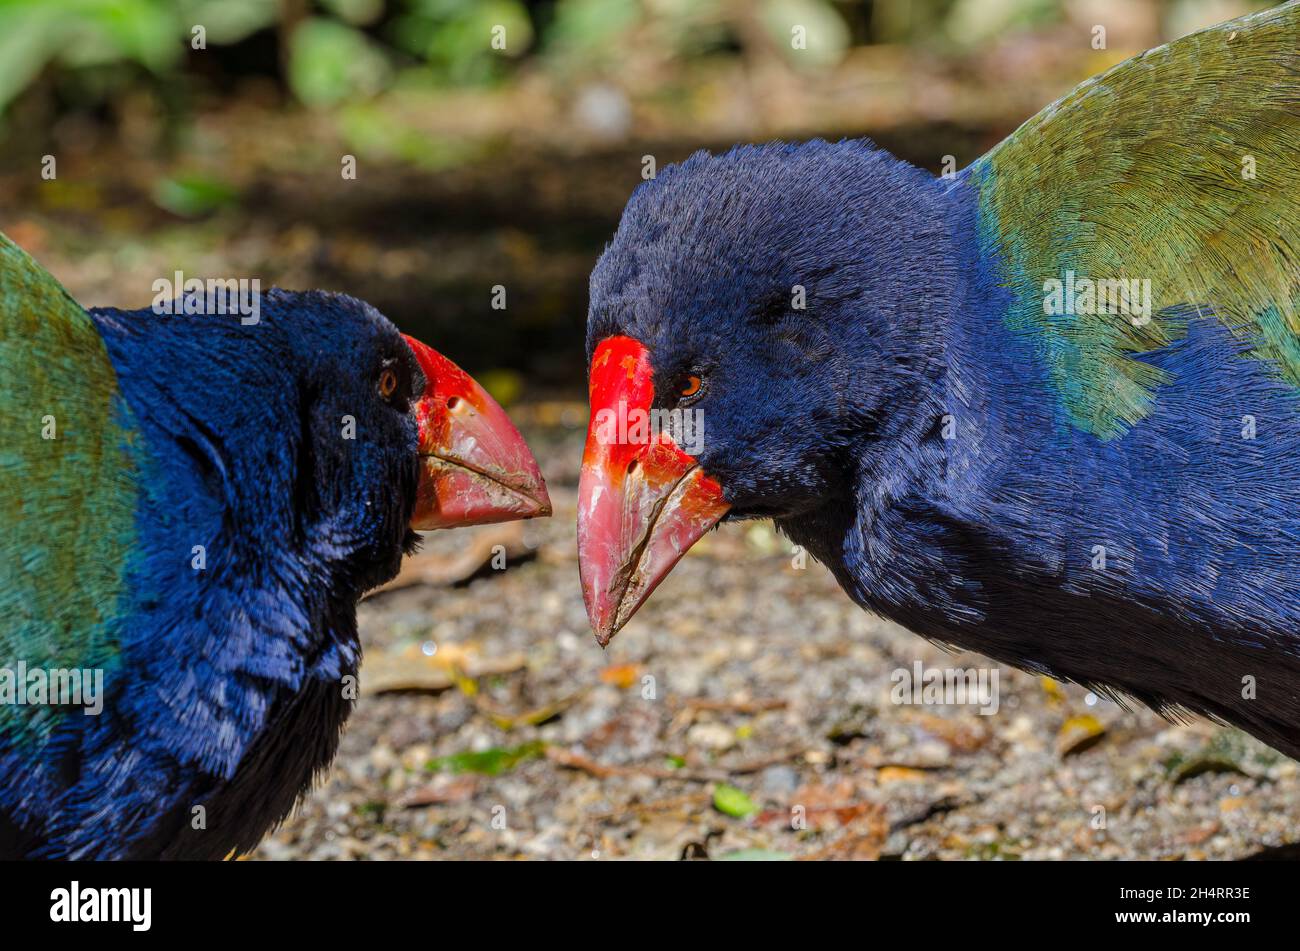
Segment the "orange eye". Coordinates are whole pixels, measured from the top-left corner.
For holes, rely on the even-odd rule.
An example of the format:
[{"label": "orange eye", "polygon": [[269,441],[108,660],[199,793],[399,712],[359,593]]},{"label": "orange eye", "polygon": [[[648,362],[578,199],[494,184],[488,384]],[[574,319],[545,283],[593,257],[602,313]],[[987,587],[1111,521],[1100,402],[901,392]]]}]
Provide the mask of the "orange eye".
[{"label": "orange eye", "polygon": [[702,384],[701,377],[694,375],[690,375],[685,378],[680,394],[683,397],[691,397],[695,395],[700,391]]},{"label": "orange eye", "polygon": [[395,394],[398,386],[398,378],[396,373],[392,368],[387,368],[382,371],[377,383],[377,388],[380,395],[383,399],[388,400]]}]

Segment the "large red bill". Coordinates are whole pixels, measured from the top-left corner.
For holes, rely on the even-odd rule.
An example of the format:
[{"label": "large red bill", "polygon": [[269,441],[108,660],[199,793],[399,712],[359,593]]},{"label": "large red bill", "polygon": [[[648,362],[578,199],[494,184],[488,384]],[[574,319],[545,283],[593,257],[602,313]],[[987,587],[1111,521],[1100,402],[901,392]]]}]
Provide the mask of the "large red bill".
[{"label": "large red bill", "polygon": [[590,374],[591,415],[579,487],[578,541],[581,579],[588,616],[598,641],[603,647],[619,631],[691,546],[729,510],[718,483],[706,475],[696,459],[679,447],[670,434],[646,424],[654,401],[653,372],[646,347],[632,338],[620,336],[604,340],[594,352]]},{"label": "large red bill", "polygon": [[437,351],[408,336],[406,340],[419,361],[428,382],[425,391],[413,408],[418,422],[421,469],[416,505],[411,527],[421,531],[551,515],[551,503],[538,466],[522,437],[504,411],[474,379]]}]

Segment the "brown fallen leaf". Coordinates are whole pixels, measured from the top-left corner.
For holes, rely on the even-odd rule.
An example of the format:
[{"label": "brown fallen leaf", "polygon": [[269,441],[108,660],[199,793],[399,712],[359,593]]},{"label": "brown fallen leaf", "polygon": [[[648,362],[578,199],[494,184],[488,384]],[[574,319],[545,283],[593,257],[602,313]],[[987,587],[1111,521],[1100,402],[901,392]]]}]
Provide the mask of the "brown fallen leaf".
[{"label": "brown fallen leaf", "polygon": [[901,782],[925,782],[930,778],[925,771],[913,768],[900,766],[884,766],[877,771],[877,781],[882,785]]},{"label": "brown fallen leaf", "polygon": [[636,768],[601,764],[573,751],[552,746],[548,746],[545,751],[546,758],[564,767],[580,770],[598,778],[607,778],[617,776],[640,775],[648,775],[658,778],[663,778],[671,771],[651,768]]},{"label": "brown fallen leaf", "polygon": [[598,778],[606,778],[618,776],[646,776],[660,780],[677,780],[691,782],[724,782],[733,776],[750,774],[796,758],[803,754],[798,751],[790,751],[735,765],[709,769],[673,768],[639,765],[622,766],[602,764],[574,751],[548,745],[545,752],[547,758],[558,765],[586,772]]},{"label": "brown fallen leaf", "polygon": [[[826,827],[826,823],[818,821],[824,819],[834,819],[834,826],[844,827],[860,817],[877,812],[880,808],[877,804],[866,802],[855,802],[836,805],[827,805],[812,807],[804,807],[798,815],[810,828],[821,829]],[[796,816],[792,809],[764,810],[756,816],[755,822],[759,824],[768,824],[778,820],[785,824],[792,823]]]},{"label": "brown fallen leaf", "polygon": [[1106,842],[1106,830],[1093,829],[1086,826],[1077,831],[1073,837],[1073,844],[1082,851],[1092,851]]},{"label": "brown fallen leaf", "polygon": [[536,551],[525,542],[524,522],[517,521],[482,527],[468,531],[463,547],[451,554],[433,551],[419,552],[404,559],[398,574],[395,578],[371,592],[368,597],[416,585],[425,585],[433,587],[449,587],[466,581],[491,566],[494,556],[503,555],[505,566],[513,566],[536,555]]},{"label": "brown fallen leaf", "polygon": [[472,797],[478,785],[478,777],[471,775],[450,778],[441,777],[439,781],[422,786],[405,794],[396,802],[400,808],[422,808],[432,805],[462,802]]},{"label": "brown fallen leaf", "polygon": [[832,785],[819,782],[809,782],[800,787],[790,798],[791,802],[802,804],[810,810],[826,807],[832,807],[856,797],[856,787],[853,779],[845,776],[840,778]]},{"label": "brown fallen leaf", "polygon": [[845,833],[821,849],[798,857],[803,861],[835,860],[848,861],[873,861],[878,859],[889,834],[889,823],[885,820],[883,807],[873,804],[862,804],[866,807],[858,812],[853,819],[845,824]]},{"label": "brown fallen leaf", "polygon": [[779,698],[747,699],[748,698],[720,699],[701,697],[693,697],[685,700],[680,703],[666,731],[667,736],[676,736],[690,728],[699,714],[705,712],[755,714],[775,710],[784,709],[789,705],[787,700]]},{"label": "brown fallen leaf", "polygon": [[926,732],[942,741],[956,752],[967,753],[976,751],[984,747],[992,736],[991,732],[983,722],[972,722],[970,717],[942,717],[918,711],[910,714],[909,718]]},{"label": "brown fallen leaf", "polygon": [[1210,838],[1220,830],[1220,823],[1216,821],[1210,821],[1188,831],[1180,837],[1181,842],[1187,845],[1194,846],[1202,844]]},{"label": "brown fallen leaf", "polygon": [[538,725],[554,718],[574,704],[584,694],[582,690],[556,700],[525,711],[511,713],[499,707],[480,695],[473,695],[474,703],[479,712],[489,719],[501,730],[508,731],[522,725]]},{"label": "brown fallen leaf", "polygon": [[644,802],[632,802],[622,808],[591,813],[588,818],[596,822],[627,818],[629,815],[639,817],[667,814],[674,814],[682,820],[711,808],[713,795],[704,792],[686,795]]},{"label": "brown fallen leaf", "polygon": [[360,675],[360,684],[363,692],[369,694],[411,691],[439,692],[466,681],[471,684],[480,677],[501,675],[517,671],[526,667],[526,658],[521,652],[494,657],[481,657],[474,648],[450,643],[441,646],[432,656],[426,655],[419,644],[410,644],[398,652],[370,652],[365,655]]},{"label": "brown fallen leaf", "polygon": [[1105,736],[1106,728],[1095,716],[1085,714],[1068,718],[1057,733],[1057,752],[1063,758],[1080,753],[1092,747]]},{"label": "brown fallen leaf", "polygon": [[604,667],[600,672],[600,680],[604,683],[611,684],[625,690],[631,688],[637,684],[644,667],[638,663],[626,663]]},{"label": "brown fallen leaf", "polygon": [[696,711],[731,712],[750,714],[787,708],[788,700],[777,698],[721,700],[709,698],[695,697],[686,699],[682,705],[685,709]]}]

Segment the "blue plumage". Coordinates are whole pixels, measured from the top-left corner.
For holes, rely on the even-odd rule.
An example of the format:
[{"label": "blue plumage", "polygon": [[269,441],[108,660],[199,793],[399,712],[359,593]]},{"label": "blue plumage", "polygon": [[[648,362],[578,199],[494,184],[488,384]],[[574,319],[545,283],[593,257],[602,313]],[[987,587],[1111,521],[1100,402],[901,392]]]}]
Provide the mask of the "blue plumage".
[{"label": "blue plumage", "polygon": [[[1033,304],[1002,253],[978,178],[935,179],[859,141],[737,148],[723,157],[696,156],[638,189],[593,276],[588,340],[593,386],[616,386],[598,358],[610,341],[635,340],[653,369],[655,407],[681,406],[674,381],[690,368],[704,379],[702,396],[688,404],[706,418],[704,450],[673,465],[698,467],[722,489],[713,518],[765,517],[827,564],[853,599],[929,638],[1170,710],[1184,708],[1232,722],[1293,756],[1300,750],[1300,393],[1268,356],[1216,314],[1213,300],[1185,300],[1158,313],[1167,342],[1127,356],[1133,376],[1155,382],[1146,414],[1123,431],[1084,428],[1070,394],[1071,367],[1053,366],[1040,330],[1013,316]],[[589,607],[601,638],[612,636],[659,579],[671,563],[647,561],[661,537],[683,537],[680,491],[645,504],[658,456],[642,455],[640,469],[611,474],[589,436],[585,492],[580,534]],[[1057,325],[1087,360],[1095,334],[1083,316]],[[646,514],[627,528],[602,520],[602,505],[633,512],[644,503]]]},{"label": "blue plumage", "polygon": [[[355,601],[365,590],[392,576],[415,537],[409,527],[419,475],[416,421],[407,409],[426,383],[415,357],[394,327],[371,307],[341,294],[271,292],[262,298],[260,322],[248,327],[232,316],[171,316],[104,309],[89,312],[114,369],[115,410],[130,464],[100,476],[121,479],[135,500],[128,555],[116,569],[123,580],[112,605],[102,714],[89,717],[73,709],[36,737],[0,728],[0,853],[50,857],[218,858],[251,848],[331,759],[353,698],[360,650],[355,628]],[[395,367],[401,389],[392,401],[376,397],[374,380],[381,367]],[[357,437],[344,439],[343,428],[351,418]],[[84,532],[120,529],[87,523]],[[81,544],[75,536],[57,539],[65,547]]]},{"label": "blue plumage", "polygon": [[403,335],[371,306],[341,294],[273,290],[257,298],[252,320],[187,295],[184,306],[137,311],[83,310],[29,257],[0,234],[0,516],[0,779],[0,858],[220,858],[252,849],[330,762],[358,689],[357,599],[392,576],[422,530],[549,515],[551,506],[536,462],[506,414],[470,376],[431,347]]}]

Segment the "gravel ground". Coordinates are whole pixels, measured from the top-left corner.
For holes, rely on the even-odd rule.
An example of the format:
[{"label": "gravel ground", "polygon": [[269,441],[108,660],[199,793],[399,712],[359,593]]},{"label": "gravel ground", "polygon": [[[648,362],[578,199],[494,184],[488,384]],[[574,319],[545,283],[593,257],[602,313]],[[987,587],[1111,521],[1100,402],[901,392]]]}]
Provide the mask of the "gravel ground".
[{"label": "gravel ground", "polygon": [[[1180,724],[969,655],[950,654],[853,606],[821,566],[798,561],[767,523],[731,525],[711,534],[689,554],[609,648],[602,652],[589,633],[578,584],[574,524],[583,406],[538,403],[516,413],[546,472],[556,511],[549,521],[434,534],[402,580],[424,581],[374,595],[359,610],[366,653],[361,696],[332,769],[290,820],[255,851],[260,859],[513,858],[572,859],[750,857],[923,859],[1240,858],[1300,840],[1300,826],[1289,808],[1300,796],[1297,765],[1239,733],[1202,721]],[[997,674],[997,712],[984,715],[976,705],[895,703],[895,674],[919,662],[927,668],[971,668]],[[506,571],[489,564],[497,544],[506,549]]]}]

